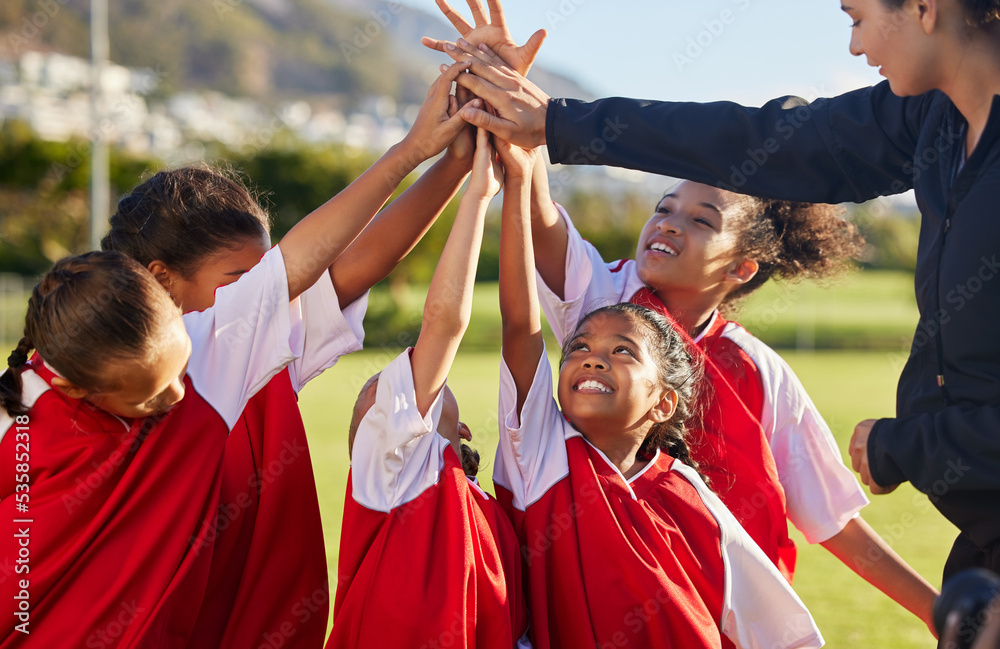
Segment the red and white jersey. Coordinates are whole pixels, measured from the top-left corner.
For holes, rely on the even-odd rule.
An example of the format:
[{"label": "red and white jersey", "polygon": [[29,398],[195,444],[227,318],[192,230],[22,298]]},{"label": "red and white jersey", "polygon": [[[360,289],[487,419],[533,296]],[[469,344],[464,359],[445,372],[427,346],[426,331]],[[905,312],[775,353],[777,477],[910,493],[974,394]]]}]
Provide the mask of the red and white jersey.
[{"label": "red and white jersey", "polygon": [[500,395],[501,433],[494,474],[498,495],[509,506],[527,564],[532,639],[538,648],[633,647],[649,649],[723,646],[722,633],[739,648],[821,647],[824,641],[807,610],[783,577],[726,508],[691,468],[658,451],[643,470],[629,480],[564,418],[553,397],[551,368],[543,353],[520,414],[516,409],[517,390],[506,364],[502,366]]},{"label": "red and white jersey", "polygon": [[443,402],[440,392],[426,415],[421,417],[416,404],[409,350],[390,363],[380,374],[375,403],[362,420],[355,438],[343,520],[333,631],[326,647],[358,649],[393,647],[429,648],[452,647],[509,649],[527,647],[527,619],[519,545],[510,522],[495,500],[465,476],[460,462],[448,441],[436,432]]},{"label": "red and white jersey", "polygon": [[[251,396],[295,357],[292,329],[295,307],[289,308],[284,261],[276,247],[239,281],[218,291],[214,308],[184,317],[193,345],[184,399],[164,415],[134,420],[118,418],[50,387],[54,374],[37,355],[22,372],[27,423],[14,422],[4,412],[0,417],[0,517],[17,521],[19,536],[6,535],[0,542],[0,564],[6,576],[0,580],[0,597],[12,607],[0,632],[0,647],[185,647],[204,598],[213,553],[211,531],[217,518],[224,452],[228,435]],[[18,608],[26,609],[29,635],[16,629]],[[19,456],[28,454],[28,482],[20,481]]]},{"label": "red and white jersey", "polygon": [[[362,321],[367,305],[367,294],[341,311],[329,272],[292,303],[290,344],[296,359],[251,398],[227,441],[218,515],[209,537],[214,539],[212,564],[205,598],[188,649],[242,649],[280,640],[284,648],[321,649],[326,638],[330,597],[325,548],[316,486],[304,427],[296,398],[305,383],[336,363],[340,356],[360,349],[363,339]],[[296,552],[275,552],[294,545]]]},{"label": "red and white jersey", "polygon": [[854,475],[844,464],[831,431],[794,372],[778,354],[735,322],[727,321],[717,311],[709,324],[696,340],[698,344],[723,372],[754,415],[758,417],[772,452],[786,497],[788,517],[809,543],[820,543],[840,532],[846,525],[869,501]]},{"label": "red and white jersey", "polygon": [[[711,324],[694,340],[722,372],[753,415],[758,418],[771,451],[787,504],[787,516],[811,544],[825,541],[840,531],[869,502],[853,474],[844,464],[832,433],[791,368],[776,352],[735,323],[726,321],[716,313]],[[567,253],[565,300],[561,300],[538,278],[540,301],[550,324],[561,341],[571,334],[582,316],[597,308],[629,300],[645,286],[637,275],[633,259],[606,264],[595,248],[582,238],[563,209],[559,208],[569,233]],[[735,515],[741,519],[740,505],[729,504]]]}]

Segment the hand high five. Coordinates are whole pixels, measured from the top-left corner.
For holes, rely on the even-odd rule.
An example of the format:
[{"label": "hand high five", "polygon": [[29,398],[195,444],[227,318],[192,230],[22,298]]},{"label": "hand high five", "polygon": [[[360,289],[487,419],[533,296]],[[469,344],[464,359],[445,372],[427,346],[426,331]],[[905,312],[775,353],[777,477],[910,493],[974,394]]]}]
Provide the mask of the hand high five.
[{"label": "hand high five", "polygon": [[443,50],[457,62],[467,63],[470,74],[459,74],[455,81],[486,102],[496,114],[477,108],[475,104],[468,105],[460,111],[461,117],[473,125],[486,129],[498,137],[526,149],[534,148],[545,143],[546,112],[549,100],[548,95],[509,66],[486,45],[473,46],[462,38],[455,44],[444,42]]},{"label": "hand high five", "polygon": [[[518,46],[507,27],[502,6],[498,0],[487,0],[490,16],[487,20],[480,0],[467,0],[476,26],[471,25],[444,0],[436,0],[438,6],[464,39],[475,45],[485,44],[497,53],[499,57],[521,75],[526,76],[546,35],[544,28],[536,31],[523,46]],[[429,48],[444,52],[446,42],[424,37],[421,42]]]}]

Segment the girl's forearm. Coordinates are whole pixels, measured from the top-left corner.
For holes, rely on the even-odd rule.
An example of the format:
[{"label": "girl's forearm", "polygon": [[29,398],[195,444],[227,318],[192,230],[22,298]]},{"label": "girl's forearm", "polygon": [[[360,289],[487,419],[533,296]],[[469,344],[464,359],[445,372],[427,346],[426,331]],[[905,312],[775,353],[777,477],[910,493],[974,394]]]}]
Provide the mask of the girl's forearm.
[{"label": "girl's forearm", "polygon": [[469,163],[452,157],[446,153],[406,191],[380,212],[330,268],[331,277],[342,308],[353,302],[389,274],[423,237],[455,195],[469,172]]},{"label": "girl's forearm", "polygon": [[474,284],[480,250],[486,212],[489,202],[488,198],[467,196],[461,202],[454,226],[440,258],[429,288],[424,310],[421,337],[424,331],[443,338],[462,337],[470,319]]},{"label": "girl's forearm", "polygon": [[500,304],[503,324],[502,349],[504,359],[511,373],[518,392],[517,407],[519,412],[530,388],[538,362],[544,349],[541,331],[540,308],[534,274],[534,259],[531,234],[530,209],[530,179],[508,178],[505,185],[501,234],[500,267]]},{"label": "girl's forearm", "polygon": [[308,215],[292,228],[279,243],[285,262],[288,281],[289,299],[293,299],[314,284],[355,239],[387,200],[398,185],[419,163],[419,155],[404,142],[394,146],[349,186]]},{"label": "girl's forearm", "polygon": [[857,574],[923,621],[934,634],[932,613],[933,603],[939,592],[901,558],[859,515],[852,519],[840,532],[821,544]]},{"label": "girl's forearm", "polygon": [[543,157],[540,153],[536,158],[531,180],[530,202],[531,220],[531,230],[536,268],[546,285],[561,299],[565,299],[565,269],[568,239],[567,226],[553,203],[549,189],[548,176]]},{"label": "girl's forearm", "polygon": [[489,198],[467,194],[463,198],[450,235],[446,243],[429,288],[424,307],[422,327],[411,359],[417,406],[422,416],[427,412],[445,382],[470,319],[475,278]]}]

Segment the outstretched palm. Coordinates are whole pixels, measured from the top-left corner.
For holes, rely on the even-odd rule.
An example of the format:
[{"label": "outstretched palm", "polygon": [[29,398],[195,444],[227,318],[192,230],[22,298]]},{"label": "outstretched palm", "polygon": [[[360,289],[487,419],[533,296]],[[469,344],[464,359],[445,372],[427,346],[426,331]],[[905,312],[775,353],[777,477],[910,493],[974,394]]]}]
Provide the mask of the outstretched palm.
[{"label": "outstretched palm", "polygon": [[[490,18],[486,17],[481,0],[467,0],[476,26],[471,25],[444,0],[436,0],[437,5],[463,38],[474,45],[486,44],[513,69],[526,76],[546,35],[545,29],[536,31],[523,46],[517,45],[507,26],[502,6],[498,0],[487,0]],[[425,37],[421,41],[426,46],[442,52],[445,41],[441,41]]]}]

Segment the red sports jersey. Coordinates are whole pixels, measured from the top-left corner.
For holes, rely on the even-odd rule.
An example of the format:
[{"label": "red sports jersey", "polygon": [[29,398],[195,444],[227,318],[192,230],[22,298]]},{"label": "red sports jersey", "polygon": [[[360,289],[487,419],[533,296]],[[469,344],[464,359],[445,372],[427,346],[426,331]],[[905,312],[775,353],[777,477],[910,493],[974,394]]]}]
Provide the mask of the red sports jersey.
[{"label": "red sports jersey", "polygon": [[517,391],[506,364],[502,367],[500,405],[502,424],[494,478],[513,516],[527,565],[532,638],[536,647],[556,649],[586,647],[686,648],[723,646],[722,633],[738,647],[820,647],[823,641],[807,610],[781,575],[723,505],[691,468],[658,451],[641,472],[627,480],[600,450],[588,443],[560,413],[552,395],[551,369],[543,353],[521,412],[516,412]]},{"label": "red sports jersey", "polygon": [[[21,542],[7,534],[0,543],[0,566],[15,566],[14,574],[0,580],[0,597],[18,608],[21,591],[26,591],[29,635],[17,629],[13,612],[5,616],[12,624],[0,627],[0,647],[43,647],[47,649],[91,647],[184,647],[190,638],[205,592],[212,558],[211,533],[218,509],[222,459],[228,435],[251,395],[294,359],[293,310],[288,308],[287,282],[280,250],[276,248],[238,282],[219,290],[215,308],[184,316],[193,349],[185,379],[186,397],[165,415],[132,421],[120,419],[50,388],[52,373],[37,356],[24,371],[24,403],[30,408],[26,426],[0,413],[0,515],[9,520],[25,520]],[[28,490],[22,488],[13,468],[22,443],[30,445]],[[16,494],[29,494],[24,503]]]},{"label": "red sports jersey", "polygon": [[[183,647],[192,630],[204,592],[212,554],[211,546],[199,534],[214,521],[227,429],[224,421],[194,389],[189,378],[185,380],[186,396],[163,417],[122,420],[49,387],[54,374],[36,356],[23,372],[25,405],[29,405],[28,425],[8,427],[0,445],[0,460],[4,469],[0,481],[0,514],[4,521],[25,520],[14,524],[26,541],[24,554],[17,538],[6,532],[0,540],[0,556],[5,566],[19,565],[26,570],[0,580],[0,596],[8,612],[20,591],[29,605],[28,635],[13,627],[20,622],[9,611],[0,632],[0,647],[72,648],[95,647]],[[31,453],[28,511],[22,514],[15,510],[14,453],[25,448]]]},{"label": "red sports jersey", "polygon": [[[834,438],[797,378],[780,356],[736,324],[726,322],[716,313],[710,326],[693,340],[715,364],[706,366],[716,400],[710,400],[703,428],[724,432],[723,436],[713,435],[717,443],[692,449],[715,489],[752,536],[790,579],[794,572],[795,549],[787,535],[786,515],[812,544],[825,540],[838,532],[868,502],[856,479],[843,463]],[[560,341],[570,335],[583,315],[599,307],[650,295],[636,273],[634,260],[624,260],[606,264],[592,245],[584,241],[560,206],[569,237],[567,249],[565,300],[559,298],[539,279],[539,297],[548,320]],[[659,301],[654,298],[645,305],[656,307]],[[732,405],[738,399],[746,408]],[[779,485],[774,483],[773,463]],[[721,445],[723,453],[712,450]]]},{"label": "red sports jersey", "polygon": [[452,647],[503,649],[529,646],[523,638],[527,625],[518,542],[510,523],[493,499],[465,476],[459,460],[447,440],[435,433],[442,402],[440,393],[425,417],[419,415],[415,400],[409,353],[404,352],[380,373],[376,401],[359,426],[354,444],[344,513],[333,631],[326,647],[355,649],[397,647],[424,649]]},{"label": "red sports jersey", "polygon": [[668,319],[686,342],[693,355],[703,363],[705,379],[699,395],[698,416],[691,421],[688,436],[689,453],[710,480],[715,491],[748,533],[788,580],[792,581],[796,558],[796,548],[788,536],[784,494],[771,453],[758,420],[751,414],[722,373],[681,328],[676,325],[664,305],[649,289],[642,288],[632,297],[631,301],[656,311]]},{"label": "red sports jersey", "polygon": [[727,321],[716,311],[708,325],[696,339],[697,344],[712,361],[760,423],[774,459],[786,500],[788,517],[809,543],[820,543],[837,534],[869,501],[855,476],[842,460],[840,451],[830,429],[793,371],[776,352],[744,329],[738,323]]},{"label": "red sports jersey", "polygon": [[367,295],[341,311],[329,274],[325,272],[316,284],[292,302],[292,347],[297,358],[249,401],[227,442],[218,514],[210,535],[214,541],[212,565],[205,600],[188,649],[255,649],[262,645],[301,649],[321,649],[326,636],[330,597],[325,548],[317,493],[304,426],[298,409],[297,394],[307,381],[334,364],[341,355],[360,349],[363,335],[361,324],[367,304]]}]

